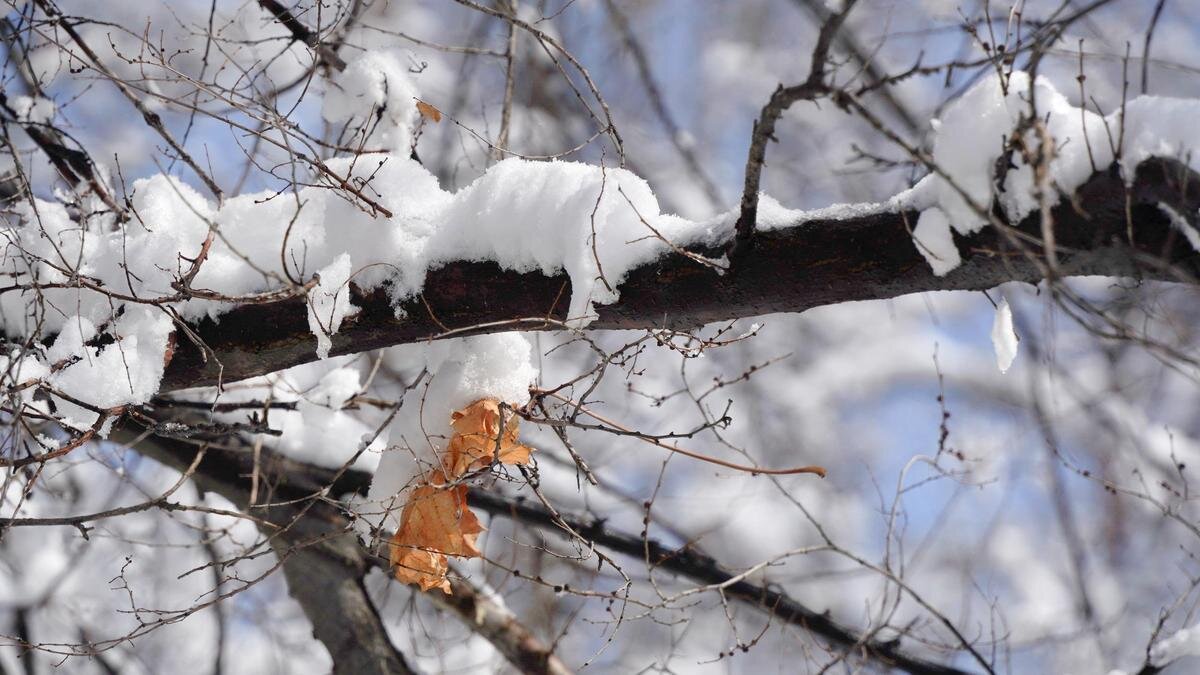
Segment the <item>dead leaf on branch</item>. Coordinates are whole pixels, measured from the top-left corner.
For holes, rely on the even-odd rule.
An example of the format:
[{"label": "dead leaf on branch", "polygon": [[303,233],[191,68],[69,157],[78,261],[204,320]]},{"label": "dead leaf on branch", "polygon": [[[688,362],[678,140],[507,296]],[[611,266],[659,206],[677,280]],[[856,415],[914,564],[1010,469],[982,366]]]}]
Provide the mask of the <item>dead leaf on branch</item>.
[{"label": "dead leaf on branch", "polygon": [[436,123],[440,122],[442,118],[442,114],[440,110],[434,106],[424,101],[418,99],[416,102],[416,107],[421,116],[429,119]]},{"label": "dead leaf on branch", "polygon": [[485,530],[466,503],[467,486],[463,485],[447,486],[442,480],[441,484],[424,485],[414,490],[402,512],[401,525],[392,539],[391,558],[397,580],[405,583],[418,584],[423,591],[437,587],[449,594],[448,555],[459,557],[479,557],[480,552],[476,545],[476,537]]},{"label": "dead leaf on branch", "polygon": [[[487,467],[494,459],[504,464],[527,464],[532,450],[517,442],[519,419],[510,411],[502,411],[499,402],[494,399],[482,399],[452,414],[451,421],[454,432],[443,460],[447,474],[453,477],[461,476],[470,471]],[[501,419],[505,430],[501,433]]]},{"label": "dead leaf on branch", "polygon": [[518,420],[515,414],[505,411],[496,399],[482,399],[450,415],[454,432],[442,457],[443,469],[432,473],[426,484],[413,490],[402,511],[400,526],[391,540],[390,558],[398,581],[419,585],[423,592],[437,587],[450,594],[448,556],[468,558],[481,556],[476,544],[477,535],[485,530],[466,502],[467,486],[449,484],[471,471],[489,466],[495,458],[506,464],[527,464],[532,450],[518,443]]}]

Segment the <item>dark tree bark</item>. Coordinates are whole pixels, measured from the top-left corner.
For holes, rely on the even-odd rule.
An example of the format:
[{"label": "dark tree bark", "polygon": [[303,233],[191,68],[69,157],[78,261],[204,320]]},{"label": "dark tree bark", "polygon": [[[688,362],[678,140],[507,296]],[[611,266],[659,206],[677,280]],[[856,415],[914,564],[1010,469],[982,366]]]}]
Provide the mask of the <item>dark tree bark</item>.
[{"label": "dark tree bark", "polygon": [[[589,329],[690,328],[716,321],[781,312],[801,312],[813,307],[857,300],[882,299],[923,291],[988,289],[1006,281],[1038,282],[1042,275],[1031,261],[1010,247],[1004,235],[991,226],[970,237],[955,237],[964,262],[944,277],[936,277],[910,238],[917,212],[893,212],[839,220],[808,221],[782,230],[756,232],[753,254],[740,261],[736,272],[723,275],[674,253],[633,271],[620,287],[620,302],[598,308],[598,317]],[[1198,176],[1172,160],[1150,160],[1139,166],[1134,183],[1128,190],[1114,167],[1094,175],[1074,196],[1053,209],[1060,274],[1119,276],[1190,281],[1200,270],[1200,259],[1158,206],[1160,202],[1192,218],[1200,205]],[[354,294],[354,303],[363,310],[344,324],[332,340],[334,356],[446,336],[512,330],[547,330],[561,327],[571,289],[568,277],[506,271],[493,263],[457,262],[429,272],[423,296],[403,303],[404,319],[398,319],[384,291]],[[235,381],[315,360],[315,340],[309,329],[303,297],[237,308],[215,321],[203,321],[194,330],[211,350],[206,358],[195,345],[183,337],[163,379],[163,391]],[[1024,234],[1040,238],[1040,222],[1036,213],[1015,226]],[[697,250],[704,255],[720,255],[719,250]]]},{"label": "dark tree bark", "polygon": [[[321,519],[310,519],[299,513],[278,513],[279,509],[271,509],[275,518],[299,517],[292,529],[302,531],[316,529],[323,530],[311,534],[319,543],[305,540],[305,536],[291,532],[271,541],[282,561],[290,595],[299,602],[313,626],[314,636],[325,645],[333,661],[333,673],[340,675],[377,674],[382,675],[401,675],[415,672],[389,640],[380,617],[363,584],[363,578],[370,564],[352,533],[334,534],[336,520],[321,528]],[[281,511],[297,511],[294,506]]]}]

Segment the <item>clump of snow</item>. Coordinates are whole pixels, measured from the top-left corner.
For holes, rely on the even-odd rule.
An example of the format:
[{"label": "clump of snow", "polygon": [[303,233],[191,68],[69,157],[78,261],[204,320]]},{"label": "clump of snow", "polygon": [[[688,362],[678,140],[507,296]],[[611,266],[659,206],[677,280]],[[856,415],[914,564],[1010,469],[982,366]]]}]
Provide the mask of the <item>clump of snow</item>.
[{"label": "clump of snow", "polygon": [[344,318],[357,309],[350,301],[349,281],[351,273],[350,255],[344,253],[318,272],[319,281],[309,292],[307,305],[309,327],[317,339],[317,356],[322,359],[327,358],[332,345],[331,336],[337,333]]},{"label": "clump of snow", "polygon": [[1200,656],[1200,624],[1179,630],[1169,637],[1158,642],[1151,647],[1149,657],[1151,665],[1158,667],[1162,667],[1178,659],[1190,656]]},{"label": "clump of snow", "polygon": [[1003,374],[1010,368],[1017,355],[1019,340],[1014,328],[1012,311],[1007,299],[1002,297],[997,307],[991,332],[991,337],[999,370]]},{"label": "clump of snow", "polygon": [[[1120,160],[1121,167],[1126,180],[1132,182],[1135,168],[1142,162],[1153,157],[1173,158],[1183,161],[1195,170],[1200,164],[1200,157],[1196,156],[1197,136],[1196,121],[1200,116],[1200,100],[1171,98],[1156,96],[1141,96],[1127,103],[1125,108],[1123,145]],[[1122,122],[1120,109],[1107,117],[1113,129],[1119,129]]]},{"label": "clump of snow", "polygon": [[[1031,112],[1031,98],[1051,140],[1048,185],[1041,186],[1044,198],[1057,205],[1060,194],[1070,194],[1098,170],[1103,170],[1118,160],[1127,181],[1132,181],[1135,166],[1152,157],[1169,157],[1187,161],[1194,168],[1200,167],[1200,158],[1191,159],[1195,141],[1194,121],[1200,114],[1200,101],[1142,96],[1128,103],[1123,121],[1119,109],[1106,117],[1074,106],[1042,76],[1032,81],[1027,73],[1015,71],[1004,86],[996,74],[983,79],[950,105],[939,120],[933,120],[933,161],[938,171],[926,178],[940,208],[951,227],[963,234],[975,233],[988,223],[987,215],[996,198],[1009,222],[1017,222],[1039,208],[1034,172],[1018,151],[1005,152],[1013,135],[1022,132],[1025,147],[1036,148],[1042,142],[1026,122]],[[956,256],[926,257],[939,277],[951,271],[942,260],[953,260]],[[997,185],[997,163],[1004,163],[1006,153],[1011,163],[1001,185]],[[1120,157],[1116,156],[1114,146],[1123,124],[1124,132]],[[923,238],[917,248],[930,248]]]},{"label": "clump of snow", "polygon": [[388,364],[394,369],[414,376],[422,370],[428,372],[424,385],[409,394],[391,426],[390,444],[380,460],[367,499],[369,504],[359,508],[371,525],[391,529],[398,528],[399,507],[405,502],[405,493],[420,482],[431,468],[439,467],[439,454],[449,441],[452,433],[450,414],[482,398],[492,397],[515,406],[525,405],[529,398],[528,389],[537,377],[528,340],[518,333],[500,333],[433,343],[401,346],[387,351]]},{"label": "clump of snow", "polygon": [[359,130],[351,143],[362,143],[366,149],[382,149],[403,152],[409,148],[417,115],[416,102],[417,92],[401,54],[394,50],[366,51],[350,63],[328,83],[323,103],[322,115],[326,121]]},{"label": "clump of snow", "polygon": [[1195,251],[1200,251],[1200,232],[1188,222],[1188,220],[1169,205],[1160,201],[1157,205],[1160,210],[1168,217],[1171,224],[1184,236]]},{"label": "clump of snow", "polygon": [[960,254],[953,240],[950,222],[944,211],[937,207],[931,207],[920,213],[916,227],[913,231],[913,237],[918,249],[929,264],[936,276],[943,276],[957,267],[961,262]]},{"label": "clump of snow", "polygon": [[[147,401],[158,389],[164,369],[164,357],[173,327],[171,319],[163,312],[154,308],[135,306],[126,309],[109,331],[116,338],[112,343],[94,347],[88,344],[97,334],[96,326],[89,319],[78,316],[68,319],[53,345],[47,352],[46,363],[60,365],[59,369],[43,378],[51,387],[98,408],[105,409]],[[59,416],[76,427],[88,427],[96,421],[99,413],[59,396],[53,396]]]},{"label": "clump of snow", "polygon": [[530,162],[513,158],[497,164],[481,178],[455,195],[427,249],[430,267],[458,259],[499,261],[503,267],[523,272],[540,271],[549,275],[565,269],[573,285],[568,315],[580,323],[588,323],[595,304],[610,304],[620,297],[616,289],[631,269],[658,256],[666,249],[642,220],[650,221],[667,239],[677,236],[684,221],[660,218],[658,202],[646,182],[628,171],[568,162]]},{"label": "clump of snow", "polygon": [[41,97],[32,97],[23,95],[10,98],[10,106],[16,114],[17,120],[22,123],[47,124],[52,120],[58,107],[52,100]]},{"label": "clump of snow", "polygon": [[[945,175],[935,175],[933,182],[939,205],[957,231],[966,234],[977,231],[987,224],[986,210],[991,208],[997,159],[1005,152],[1006,143],[1030,114],[1030,99],[1035,100],[1037,112],[1054,141],[1054,154],[1050,167],[1055,180],[1064,190],[1072,190],[1094,173],[1087,149],[1088,141],[1094,146],[1106,138],[1103,118],[1096,114],[1076,108],[1042,76],[1031,82],[1028,74],[1016,70],[1003,86],[999,76],[993,75],[981,80],[946,110],[943,116],[934,123],[933,161]],[[1001,202],[1010,220],[1019,220],[1038,207],[1033,197],[1033,171],[1017,151],[1010,156],[1015,167],[1006,173]],[[1033,130],[1025,129],[1024,140],[1029,147],[1036,147],[1039,141]],[[1098,157],[1097,169],[1110,163]]]}]

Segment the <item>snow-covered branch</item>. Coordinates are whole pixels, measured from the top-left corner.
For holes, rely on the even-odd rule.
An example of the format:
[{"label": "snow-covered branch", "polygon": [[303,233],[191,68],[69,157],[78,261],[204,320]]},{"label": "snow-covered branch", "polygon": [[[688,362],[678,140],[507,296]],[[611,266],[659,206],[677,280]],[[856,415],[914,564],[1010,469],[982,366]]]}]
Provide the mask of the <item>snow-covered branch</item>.
[{"label": "snow-covered branch", "polygon": [[[734,274],[726,274],[672,250],[627,272],[615,303],[597,306],[590,329],[689,328],[716,321],[779,312],[799,312],[813,307],[849,301],[889,298],[924,291],[989,289],[1007,281],[1038,282],[1042,273],[996,227],[953,237],[962,264],[939,277],[912,241],[911,229],[919,218],[918,212],[882,204],[837,207],[810,213],[762,209],[754,254]],[[1175,214],[1195,214],[1200,206],[1200,178],[1182,164],[1169,160],[1149,160],[1140,165],[1129,189],[1114,167],[1096,174],[1054,209],[1061,273],[1189,281],[1198,272],[1196,252],[1159,204],[1172,205]],[[330,355],[347,354],[423,340],[511,330],[559,330],[570,320],[568,301],[574,291],[569,275],[506,270],[493,263],[454,261],[429,271],[420,296],[401,302],[399,318],[386,292],[352,293],[350,300],[361,312],[345,320],[331,342]],[[243,379],[315,360],[315,343],[302,297],[237,307],[214,321],[200,321],[193,330],[211,351],[206,357],[188,340],[180,339],[161,385],[166,391]],[[1037,213],[1014,225],[1015,230],[1036,243],[1041,233]],[[688,249],[700,257],[721,255],[723,240]]]}]

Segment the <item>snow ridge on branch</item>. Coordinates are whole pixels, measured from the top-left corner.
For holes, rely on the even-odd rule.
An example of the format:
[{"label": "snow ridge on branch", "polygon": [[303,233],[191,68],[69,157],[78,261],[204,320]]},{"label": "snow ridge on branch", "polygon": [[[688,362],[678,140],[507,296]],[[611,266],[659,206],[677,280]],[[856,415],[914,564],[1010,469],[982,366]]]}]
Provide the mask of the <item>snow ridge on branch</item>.
[{"label": "snow ridge on branch", "polygon": [[[1082,207],[1052,210],[1058,249],[1081,251],[1064,273],[1116,275],[1142,273],[1146,261],[1113,252],[1111,233],[1138,231],[1132,246],[1146,253],[1161,251],[1164,203],[1176,214],[1197,213],[1183,182],[1131,170],[1152,156],[1183,157],[1188,146],[1187,121],[1200,113],[1200,102],[1142,97],[1127,106],[1120,144],[1093,138],[1112,121],[1072,107],[1042,79],[1033,83],[1022,73],[982,81],[935,123],[934,172],[916,187],[881,204],[844,205],[813,212],[791,211],[765,197],[757,211],[763,249],[734,274],[725,275],[720,249],[734,236],[735,211],[701,223],[662,213],[647,183],[628,171],[568,162],[501,161],[456,194],[442,190],[434,176],[406,154],[418,116],[414,86],[395,54],[366,53],[334,77],[323,114],[332,122],[362,124],[361,145],[382,152],[330,160],[297,195],[250,194],[215,204],[174,178],[160,176],[135,183],[131,203],[135,221],[118,233],[101,217],[81,229],[62,205],[44,202],[23,206],[23,225],[5,230],[9,245],[4,265],[17,284],[0,298],[9,335],[64,331],[69,324],[105,327],[113,340],[95,353],[120,348],[122,363],[163,374],[93,408],[144,402],[157,391],[230,382],[320,358],[429,338],[516,329],[693,326],[711,321],[926,290],[986,288],[1006,280],[1040,278],[1018,257],[981,259],[971,251],[998,255],[1013,247],[1007,226],[1029,218],[1036,208],[1082,188],[1099,196],[1079,199]],[[1050,175],[1038,178],[1018,146],[1032,144],[1022,111],[1033,95],[1049,110]],[[173,350],[157,339],[138,339],[113,307],[156,313],[192,327],[176,332]],[[64,364],[56,377],[89,382],[115,378],[99,358]],[[1154,213],[1142,213],[1143,200],[1134,199],[1131,224],[1114,200],[1128,186],[1154,196]],[[23,355],[34,378],[52,365],[40,354]],[[355,112],[365,105],[383,112],[372,125]],[[69,311],[39,310],[33,297]],[[1032,236],[1047,231],[1043,226],[1022,225]],[[75,416],[85,426],[101,412]],[[933,268],[913,268],[918,254]]]}]

